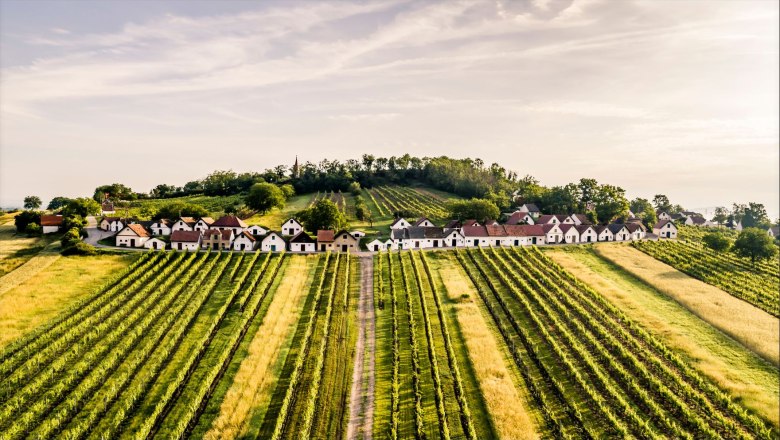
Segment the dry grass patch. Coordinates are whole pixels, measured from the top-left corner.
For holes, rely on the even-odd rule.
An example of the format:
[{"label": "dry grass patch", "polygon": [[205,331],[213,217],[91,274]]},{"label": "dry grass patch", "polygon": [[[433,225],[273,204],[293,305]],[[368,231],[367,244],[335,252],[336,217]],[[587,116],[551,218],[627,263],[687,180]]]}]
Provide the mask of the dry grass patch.
[{"label": "dry grass patch", "polygon": [[526,408],[527,396],[522,396],[515,384],[494,336],[488,327],[478,306],[474,301],[478,296],[460,265],[450,264],[449,267],[443,266],[439,271],[450,301],[458,302],[454,306],[458,323],[461,329],[480,388],[495,428],[500,437],[504,439],[534,439],[539,437],[531,417]]},{"label": "dry grass patch", "polygon": [[766,312],[715,287],[688,276],[634,248],[624,245],[608,245],[594,247],[596,254],[623,268],[630,273],[676,300],[698,316],[734,338],[763,357],[776,365],[780,364],[780,320]]},{"label": "dry grass patch", "polygon": [[15,227],[11,217],[10,223],[0,225],[0,277],[10,273],[36,255],[50,243],[55,240],[52,236],[34,237],[28,237],[23,234],[17,236]]},{"label": "dry grass patch", "polygon": [[253,339],[234,379],[221,405],[220,410],[205,438],[210,439],[232,439],[246,434],[249,422],[255,413],[266,409],[270,401],[283,364],[280,353],[288,349],[306,297],[317,260],[317,255],[308,256],[293,255],[284,273],[279,274],[282,280],[274,296],[263,321]]},{"label": "dry grass patch", "polygon": [[[91,294],[117,272],[129,265],[138,255],[109,255],[82,257],[68,257],[50,256],[54,259],[45,271],[39,270],[18,285],[0,295],[0,347],[49,320],[75,301]],[[40,258],[50,258],[39,256],[27,263],[29,264]],[[19,271],[2,278],[0,282]]]},{"label": "dry grass patch", "polygon": [[706,322],[694,314],[675,300],[612,265],[586,249],[547,249],[545,254],[600,293],[624,312],[630,318],[647,329],[721,387],[748,407],[760,413],[776,424],[780,424],[780,382],[777,369],[752,351]]}]

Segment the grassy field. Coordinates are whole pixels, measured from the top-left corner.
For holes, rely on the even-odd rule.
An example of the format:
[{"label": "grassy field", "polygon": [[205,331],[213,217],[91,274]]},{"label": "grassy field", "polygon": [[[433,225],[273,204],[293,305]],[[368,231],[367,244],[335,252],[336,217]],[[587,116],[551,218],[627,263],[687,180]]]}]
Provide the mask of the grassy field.
[{"label": "grassy field", "polygon": [[780,321],[768,313],[717,288],[690,277],[659,261],[629,246],[617,244],[618,245],[599,245],[594,248],[598,255],[611,261],[685,306],[695,314],[776,365],[780,364]]},{"label": "grassy field", "polygon": [[748,407],[758,412],[778,426],[780,411],[780,386],[777,369],[742,345],[704,321],[672,298],[608,260],[601,257],[591,249],[576,247],[546,249],[545,254],[606,297],[630,318],[640,324],[704,374]]},{"label": "grassy field", "polygon": [[35,237],[28,237],[24,234],[16,234],[16,229],[13,223],[13,217],[5,214],[6,223],[0,224],[0,277],[2,277],[18,268],[45,249],[49,245],[55,242],[59,239],[59,234],[55,234]]},{"label": "grassy field", "polygon": [[[52,318],[75,302],[85,298],[137,258],[137,254],[130,255],[108,255],[77,257],[65,257],[53,256],[57,260],[48,265],[45,271],[39,272],[0,295],[0,347],[28,332]],[[2,277],[0,281],[1,286],[6,277]]]},{"label": "grassy field", "polygon": [[161,207],[174,202],[180,202],[199,205],[208,210],[211,216],[217,217],[224,215],[225,211],[228,206],[239,205],[243,204],[243,195],[219,196],[193,195],[191,196],[161,199],[142,199],[133,201],[125,202],[115,205],[116,213],[115,215],[125,217],[125,216],[148,220]]},{"label": "grassy field", "polygon": [[297,212],[306,208],[311,200],[312,194],[294,195],[287,203],[283,209],[275,208],[268,213],[262,215],[258,214],[244,220],[248,225],[260,225],[273,230],[280,230],[282,224]]}]

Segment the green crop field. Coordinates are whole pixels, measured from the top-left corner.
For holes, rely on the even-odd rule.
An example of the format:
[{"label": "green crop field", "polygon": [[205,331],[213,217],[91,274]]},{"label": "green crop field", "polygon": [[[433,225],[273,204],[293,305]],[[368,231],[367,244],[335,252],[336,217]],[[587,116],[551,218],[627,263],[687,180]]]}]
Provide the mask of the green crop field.
[{"label": "green crop field", "polygon": [[[726,340],[727,348],[695,351],[684,336],[671,336],[665,329],[683,329],[708,341],[726,338],[680,304],[667,302],[620,268],[599,262],[584,248],[582,257],[597,273],[569,262],[563,249],[543,252],[536,248],[481,248],[450,251],[379,252],[363,270],[355,255],[332,253],[313,255],[217,252],[201,253],[148,252],[115,262],[124,266],[105,271],[104,285],[68,305],[44,324],[26,330],[0,352],[0,438],[202,438],[213,439],[382,438],[475,439],[531,437],[566,438],[777,438],[779,432],[775,416],[777,366],[762,360],[738,341]],[[358,304],[369,294],[376,326],[361,343],[358,334],[370,324]],[[636,290],[635,301],[646,301],[642,313],[628,309],[618,293],[624,288]],[[361,413],[351,413],[351,396],[361,396]],[[674,323],[657,322],[673,303]],[[362,290],[366,274],[372,275],[373,291]],[[741,361],[728,371],[732,352],[739,352]],[[363,359],[362,376],[353,376],[358,359]],[[570,272],[547,255],[568,263],[576,272]],[[629,246],[620,247],[654,262]]]}]

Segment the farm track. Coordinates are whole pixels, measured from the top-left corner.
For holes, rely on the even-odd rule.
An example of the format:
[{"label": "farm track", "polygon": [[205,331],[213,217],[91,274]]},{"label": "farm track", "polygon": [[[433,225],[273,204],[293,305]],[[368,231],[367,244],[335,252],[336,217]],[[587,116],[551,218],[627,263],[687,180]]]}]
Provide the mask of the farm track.
[{"label": "farm track", "polygon": [[[458,257],[477,288],[481,298],[496,323],[533,398],[542,411],[547,429],[557,437],[600,437],[607,435],[691,438],[772,438],[778,433],[764,421],[748,412],[711,383],[705,380],[656,340],[629,320],[596,293],[569,275],[535,249],[515,249],[458,251]],[[527,355],[517,352],[518,342],[525,348]],[[533,379],[541,373],[543,381]],[[531,359],[534,369],[525,359]]]},{"label": "farm track", "polygon": [[359,329],[352,378],[352,389],[350,395],[350,416],[346,439],[356,440],[362,437],[366,440],[372,438],[375,384],[375,327],[374,304],[374,265],[372,256],[364,256],[360,258],[361,276],[361,283],[358,316]]}]

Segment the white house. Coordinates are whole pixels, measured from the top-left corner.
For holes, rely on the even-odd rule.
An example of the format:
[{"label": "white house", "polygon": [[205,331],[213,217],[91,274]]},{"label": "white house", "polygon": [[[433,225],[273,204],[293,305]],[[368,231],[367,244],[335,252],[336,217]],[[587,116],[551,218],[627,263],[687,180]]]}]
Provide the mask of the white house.
[{"label": "white house", "polygon": [[350,234],[355,237],[358,238],[362,238],[366,236],[365,232],[358,230],[353,230],[355,231],[350,231]]},{"label": "white house", "polygon": [[171,234],[170,238],[171,242],[171,248],[175,250],[186,251],[198,251],[200,248],[201,240],[202,236],[200,231],[174,230]]},{"label": "white house", "polygon": [[282,225],[281,230],[281,234],[284,236],[294,236],[298,234],[303,231],[303,227],[295,218],[290,218]]},{"label": "white house", "polygon": [[180,217],[171,227],[171,232],[180,231],[193,231],[196,221],[193,217]]},{"label": "white house", "polygon": [[170,220],[166,219],[162,219],[152,223],[150,227],[151,230],[154,235],[158,235],[167,236],[171,234],[171,224]]},{"label": "white house", "polygon": [[608,229],[613,233],[614,241],[626,241],[631,239],[631,233],[625,224],[618,224],[615,223],[608,225]]},{"label": "white house", "polygon": [[592,225],[577,225],[576,228],[579,234],[579,241],[582,243],[589,243],[598,241],[598,235],[596,231]]},{"label": "white house", "polygon": [[246,230],[246,231],[255,236],[259,236],[264,235],[268,233],[267,229],[257,225],[250,225]]},{"label": "white house", "polygon": [[779,236],[780,236],[780,226],[775,225],[777,226],[771,226],[771,227],[767,229],[767,234],[771,237],[775,238]]},{"label": "white house", "polygon": [[384,241],[385,249],[389,251],[389,250],[393,250],[397,249],[397,248],[394,243],[394,241],[390,238],[389,238]]},{"label": "white house", "polygon": [[435,225],[429,219],[425,217],[421,217],[415,222],[414,226],[421,227],[434,227]]},{"label": "white house", "polygon": [[387,247],[385,241],[383,241],[377,238],[368,243],[367,244],[367,248],[369,251],[373,251],[375,252],[387,250]]},{"label": "white house", "polygon": [[656,212],[658,221],[659,220],[672,220],[672,217],[668,212],[659,210],[659,211]]},{"label": "white house", "polygon": [[574,224],[560,224],[559,227],[563,233],[563,243],[579,243],[580,239],[580,235],[579,232]]},{"label": "white house", "polygon": [[148,231],[140,224],[129,224],[116,234],[116,246],[123,247],[142,247],[146,241],[148,241],[151,237]]},{"label": "white house", "polygon": [[215,221],[209,227],[213,229],[225,230],[229,229],[232,230],[235,235],[237,235],[244,231],[248,226],[245,222],[234,215],[226,215]]},{"label": "white house", "polygon": [[598,241],[602,242],[615,241],[614,233],[607,226],[601,225],[595,228],[598,235]]},{"label": "white house", "polygon": [[390,225],[390,229],[392,230],[405,229],[411,226],[411,224],[403,218],[398,218]]},{"label": "white house", "polygon": [[505,223],[509,225],[527,224],[532,225],[536,223],[535,219],[527,212],[516,211],[510,215]]},{"label": "white house", "polygon": [[56,233],[61,229],[64,220],[62,215],[41,215],[40,220],[43,234]]},{"label": "white house", "polygon": [[707,220],[703,217],[699,216],[693,216],[693,215],[687,217],[684,223],[686,225],[703,227],[712,226],[712,223]]},{"label": "white house", "polygon": [[200,231],[205,231],[211,228],[211,226],[214,222],[214,220],[210,217],[200,217],[195,223],[193,227],[193,230]]},{"label": "white house", "polygon": [[585,214],[571,214],[573,215],[569,216],[573,223],[578,226],[583,225],[591,225],[592,223]]},{"label": "white house", "polygon": [[485,226],[462,226],[461,231],[464,238],[464,245],[467,247],[471,247],[490,246],[490,239],[487,230]]},{"label": "white house", "polygon": [[575,224],[574,220],[572,220],[569,216],[565,215],[542,215],[537,218],[536,223],[539,224]]},{"label": "white house", "polygon": [[654,225],[653,229],[653,233],[657,235],[660,238],[677,238],[678,229],[671,220],[661,220]]},{"label": "white house", "polygon": [[118,217],[104,217],[101,221],[99,226],[102,230],[106,231],[117,232],[121,231],[124,227],[124,222]]},{"label": "white house", "polygon": [[545,235],[545,240],[547,244],[553,244],[561,242],[563,239],[563,232],[558,224],[545,224],[542,225]]},{"label": "white house", "polygon": [[149,249],[151,249],[162,250],[166,248],[167,244],[166,242],[158,238],[154,237],[152,237],[145,242],[143,243],[143,247]]},{"label": "white house", "polygon": [[104,215],[109,214],[113,214],[115,213],[115,209],[113,203],[108,199],[107,194],[104,200],[101,204],[101,213]]},{"label": "white house", "polygon": [[289,247],[291,252],[316,252],[316,240],[309,236],[305,231],[301,231],[289,240]]},{"label": "white house", "polygon": [[262,238],[261,243],[261,251],[266,252],[275,252],[282,251],[286,250],[286,243],[284,239],[281,235],[277,233],[272,231]]},{"label": "white house", "polygon": [[535,219],[539,217],[541,213],[539,208],[534,204],[532,203],[527,203],[529,204],[524,204],[519,207],[517,211],[529,213],[534,219]]},{"label": "white house", "polygon": [[256,239],[248,231],[244,231],[235,238],[232,243],[232,249],[238,251],[253,251],[255,247]]},{"label": "white house", "polygon": [[644,226],[640,223],[627,223],[625,226],[629,231],[631,235],[631,240],[642,240],[645,236],[645,231]]}]

